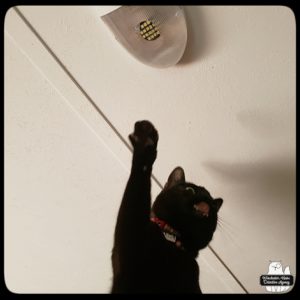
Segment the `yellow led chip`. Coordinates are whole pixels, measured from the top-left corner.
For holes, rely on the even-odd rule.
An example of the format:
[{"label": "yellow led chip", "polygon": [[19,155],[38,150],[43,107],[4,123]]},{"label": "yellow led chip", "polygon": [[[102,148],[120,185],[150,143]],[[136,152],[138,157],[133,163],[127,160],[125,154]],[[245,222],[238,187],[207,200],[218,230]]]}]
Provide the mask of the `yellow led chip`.
[{"label": "yellow led chip", "polygon": [[140,22],[139,29],[140,27],[140,35],[146,40],[151,41],[157,39],[160,35],[160,33],[157,26],[153,24],[154,23],[150,20],[147,20]]}]

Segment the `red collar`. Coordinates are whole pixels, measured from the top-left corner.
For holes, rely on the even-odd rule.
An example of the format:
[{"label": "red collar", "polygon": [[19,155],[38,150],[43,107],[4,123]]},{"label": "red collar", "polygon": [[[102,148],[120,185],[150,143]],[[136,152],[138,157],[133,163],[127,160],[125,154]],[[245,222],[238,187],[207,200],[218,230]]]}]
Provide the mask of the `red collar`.
[{"label": "red collar", "polygon": [[163,220],[162,220],[155,216],[154,216],[150,218],[151,221],[155,223],[161,228],[162,232],[167,240],[173,243],[179,248],[183,250],[184,250],[184,246],[183,248],[182,243],[179,239],[181,235],[180,234],[180,233],[173,228],[166,222]]},{"label": "red collar", "polygon": [[153,218],[152,216],[150,220],[155,223],[163,230],[164,228],[167,224],[164,220],[159,219],[158,217],[154,216]]}]

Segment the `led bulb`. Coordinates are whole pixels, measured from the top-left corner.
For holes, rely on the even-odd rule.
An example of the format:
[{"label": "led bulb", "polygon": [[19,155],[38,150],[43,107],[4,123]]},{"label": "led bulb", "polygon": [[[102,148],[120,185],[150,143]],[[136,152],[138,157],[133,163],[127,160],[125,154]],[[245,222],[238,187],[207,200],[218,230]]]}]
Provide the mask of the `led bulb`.
[{"label": "led bulb", "polygon": [[169,67],[176,64],[181,58],[185,49],[187,41],[187,29],[185,17],[183,9],[178,6],[121,6],[121,7],[101,17],[102,19],[114,34],[116,39],[137,59],[145,64],[155,67],[162,68]]}]

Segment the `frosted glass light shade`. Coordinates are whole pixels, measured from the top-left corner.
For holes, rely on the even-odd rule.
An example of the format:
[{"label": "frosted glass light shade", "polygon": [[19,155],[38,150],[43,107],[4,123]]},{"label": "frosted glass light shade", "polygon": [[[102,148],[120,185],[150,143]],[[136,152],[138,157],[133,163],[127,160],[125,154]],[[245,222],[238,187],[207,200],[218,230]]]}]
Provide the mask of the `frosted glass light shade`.
[{"label": "frosted glass light shade", "polygon": [[181,58],[185,49],[187,41],[187,29],[185,17],[183,9],[178,6],[121,6],[121,7],[101,17],[102,19],[114,34],[116,39],[137,59],[143,63],[155,67],[162,68],[169,67],[176,64]]}]

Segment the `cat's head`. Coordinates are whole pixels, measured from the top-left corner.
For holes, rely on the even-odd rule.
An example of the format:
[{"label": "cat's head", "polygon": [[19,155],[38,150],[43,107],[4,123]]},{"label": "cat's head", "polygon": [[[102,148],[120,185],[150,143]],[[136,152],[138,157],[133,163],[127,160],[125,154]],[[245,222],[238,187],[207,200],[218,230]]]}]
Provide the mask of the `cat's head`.
[{"label": "cat's head", "polygon": [[185,181],[185,176],[184,171],[181,167],[177,167],[172,171],[164,188],[158,196],[153,204],[152,210],[155,215],[169,224],[181,234],[181,240],[185,248],[193,252],[197,252],[207,246],[212,239],[215,230],[217,225],[217,214],[223,202],[221,198],[214,199],[205,188]]}]

